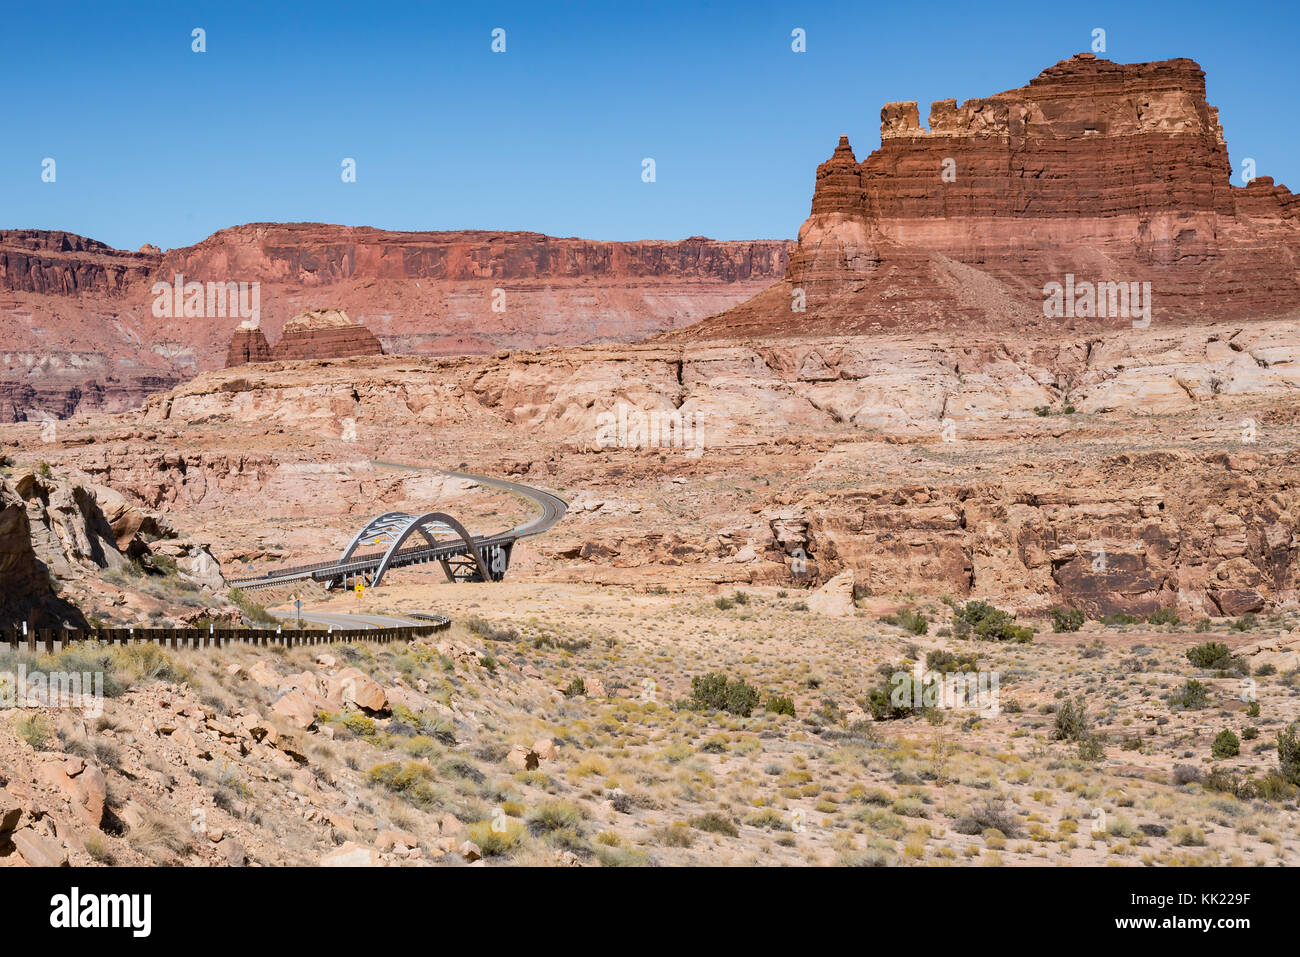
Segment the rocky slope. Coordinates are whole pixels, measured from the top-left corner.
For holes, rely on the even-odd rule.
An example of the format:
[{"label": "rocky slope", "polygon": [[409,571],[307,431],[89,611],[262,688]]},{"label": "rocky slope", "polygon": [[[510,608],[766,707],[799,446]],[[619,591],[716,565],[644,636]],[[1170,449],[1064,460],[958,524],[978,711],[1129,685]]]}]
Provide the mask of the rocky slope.
[{"label": "rocky slope", "polygon": [[[991,596],[1034,610],[1063,601],[1099,614],[1177,605],[1189,614],[1234,615],[1296,600],[1297,505],[1288,479],[1300,430],[1300,334],[1294,324],[1260,322],[1097,333],[1027,345],[1011,336],[888,336],[587,347],[485,357],[378,357],[261,364],[203,374],[128,416],[71,429],[48,451],[147,508],[163,508],[208,532],[218,555],[252,565],[296,563],[335,554],[363,519],[385,509],[442,506],[452,491],[430,473],[389,468],[384,462],[438,465],[506,476],[561,491],[572,507],[558,529],[520,551],[518,573],[610,581],[778,582],[805,588],[848,568],[871,593]],[[506,527],[519,518],[456,493],[453,512],[469,509],[483,527]],[[21,448],[26,427],[12,427],[5,440]]]},{"label": "rocky slope", "polygon": [[[88,614],[140,624],[141,614],[157,622],[184,622],[206,615],[218,618],[235,614],[218,593],[226,587],[219,566],[202,542],[180,538],[164,517],[128,500],[122,493],[96,482],[79,469],[62,467],[57,470],[6,466],[0,473],[0,571],[6,585],[0,599],[0,628],[20,627],[24,620],[32,628],[86,628]],[[211,616],[207,606],[225,609]]]},{"label": "rocky slope", "polygon": [[[1216,109],[1206,102],[1204,72],[1189,59],[1122,65],[1081,53],[1048,69],[1022,88],[959,104],[950,99],[931,104],[928,129],[921,126],[916,102],[885,104],[881,111],[881,147],[859,162],[845,136],[817,172],[811,215],[803,225],[783,282],[721,316],[669,335],[691,338],[859,332],[897,328],[1032,328],[1034,336],[1126,325],[1149,318],[1155,323],[1293,316],[1300,291],[1300,198],[1262,175],[1244,187],[1229,185],[1233,174]],[[1083,283],[1150,284],[1150,316],[1125,313],[1095,289],[1096,305],[1084,307]],[[1076,308],[1045,315],[1048,283],[1079,283]]]},{"label": "rocky slope", "polygon": [[152,246],[130,254],[72,234],[29,230],[0,230],[0,356],[0,422],[66,417],[77,411],[121,411],[203,369],[220,366],[243,319],[234,309],[188,316],[155,309],[154,282],[259,283],[261,329],[278,339],[287,321],[305,310],[322,307],[343,309],[372,331],[389,352],[455,354],[599,341],[629,341],[689,322],[748,298],[784,273],[788,241],[719,242],[698,237],[676,242],[607,243],[523,233],[458,232],[404,233],[316,224],[255,224],[224,230],[194,246],[162,253]]}]

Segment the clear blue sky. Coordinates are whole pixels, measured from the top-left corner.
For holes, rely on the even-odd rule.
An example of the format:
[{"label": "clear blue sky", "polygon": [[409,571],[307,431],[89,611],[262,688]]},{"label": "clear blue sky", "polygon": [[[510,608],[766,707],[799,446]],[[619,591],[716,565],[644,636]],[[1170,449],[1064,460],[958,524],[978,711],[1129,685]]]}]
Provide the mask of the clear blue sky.
[{"label": "clear blue sky", "polygon": [[[1022,85],[1046,66],[1090,47],[1093,27],[1107,29],[1107,57],[1123,63],[1190,56],[1207,71],[1210,102],[1219,107],[1234,166],[1253,156],[1259,172],[1300,191],[1300,75],[1296,68],[1299,5],[1180,3],[827,3],[527,0],[523,2],[118,2],[7,3],[0,43],[4,107],[0,119],[0,227],[62,228],[130,249],[148,241],[166,248],[194,243],[219,228],[254,221],[318,221],[401,229],[523,229],[600,239],[677,238],[698,234],[727,239],[792,237],[808,211],[815,166],[829,155],[840,132],[848,133],[860,158],[877,146],[880,103],[915,98],[924,117],[931,100],[985,95]],[[357,161],[357,183],[341,183],[340,162],[347,156]],[[792,53],[790,33],[797,26],[807,31],[807,53]],[[190,52],[193,27],[207,29],[207,53]],[[642,158],[656,159],[657,183],[641,182]],[[506,29],[506,53],[492,54],[490,31]],[[43,158],[55,158],[57,182],[41,183]]]}]

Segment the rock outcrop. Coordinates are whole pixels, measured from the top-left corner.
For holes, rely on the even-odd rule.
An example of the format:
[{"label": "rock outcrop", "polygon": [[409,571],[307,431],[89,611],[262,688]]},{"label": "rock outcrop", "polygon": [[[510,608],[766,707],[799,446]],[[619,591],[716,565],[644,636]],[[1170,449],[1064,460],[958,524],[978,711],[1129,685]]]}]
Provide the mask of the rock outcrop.
[{"label": "rock outcrop", "polygon": [[265,336],[259,328],[250,328],[242,325],[233,333],[227,352],[226,367],[237,366],[255,362],[271,361],[271,348]]},{"label": "rock outcrop", "polygon": [[[928,130],[921,125],[915,102],[886,104],[881,111],[881,147],[859,163],[845,136],[818,170],[810,218],[803,224],[783,282],[718,317],[671,335],[689,338],[863,332],[884,329],[1033,327],[1039,333],[1207,320],[1276,318],[1293,314],[1300,296],[1300,198],[1263,176],[1236,187],[1217,111],[1206,102],[1204,72],[1188,58],[1125,66],[1082,53],[1045,71],[1023,88],[965,102],[937,101],[930,108]],[[1050,282],[1077,292],[1068,309],[1048,303]]]},{"label": "rock outcrop", "polygon": [[344,358],[354,356],[383,354],[382,344],[366,327],[351,321],[344,311],[326,309],[313,309],[301,313],[285,325],[282,339],[271,348],[259,329],[239,328],[232,339],[227,362],[228,366],[264,361],[285,361]]}]

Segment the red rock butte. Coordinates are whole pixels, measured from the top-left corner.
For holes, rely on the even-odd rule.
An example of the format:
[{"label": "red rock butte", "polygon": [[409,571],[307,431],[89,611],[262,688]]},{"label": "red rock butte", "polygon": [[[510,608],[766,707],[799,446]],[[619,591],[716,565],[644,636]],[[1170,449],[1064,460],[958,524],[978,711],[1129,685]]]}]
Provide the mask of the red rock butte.
[{"label": "red rock butte", "polygon": [[1266,176],[1241,187],[1230,185],[1232,172],[1217,110],[1206,102],[1204,72],[1190,58],[1124,65],[1082,53],[1045,70],[1025,87],[966,102],[943,100],[931,104],[928,129],[921,126],[916,102],[886,103],[881,110],[881,147],[859,163],[846,136],[817,171],[812,205],[782,281],[739,306],[667,337],[684,338],[861,333],[875,330],[1038,327],[1044,331],[1127,325],[1129,317],[1052,319],[1044,314],[1045,285],[1074,276],[1081,282],[1151,282],[1151,313],[1155,323],[1282,317],[1294,313],[1300,293],[1296,262],[1300,249],[1300,199]]},{"label": "red rock butte", "polygon": [[233,335],[228,349],[227,368],[254,362],[344,358],[355,356],[384,354],[381,342],[364,326],[354,322],[342,310],[314,309],[300,313],[285,324],[281,340],[272,348],[260,328],[241,325]]}]

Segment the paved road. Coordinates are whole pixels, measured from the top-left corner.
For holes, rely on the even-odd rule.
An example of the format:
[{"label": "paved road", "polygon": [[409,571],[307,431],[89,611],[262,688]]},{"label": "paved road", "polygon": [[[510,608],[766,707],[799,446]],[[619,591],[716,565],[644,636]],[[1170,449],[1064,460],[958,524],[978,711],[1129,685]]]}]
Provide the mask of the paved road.
[{"label": "paved road", "polygon": [[377,460],[373,460],[373,465],[420,471],[436,471],[446,475],[505,490],[521,497],[539,506],[541,514],[537,517],[521,524],[509,531],[518,537],[527,537],[543,533],[555,525],[567,511],[567,502],[546,491],[511,481],[474,474]]}]

